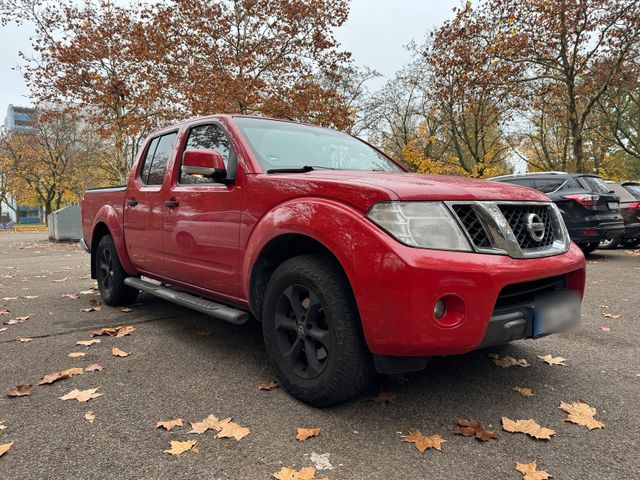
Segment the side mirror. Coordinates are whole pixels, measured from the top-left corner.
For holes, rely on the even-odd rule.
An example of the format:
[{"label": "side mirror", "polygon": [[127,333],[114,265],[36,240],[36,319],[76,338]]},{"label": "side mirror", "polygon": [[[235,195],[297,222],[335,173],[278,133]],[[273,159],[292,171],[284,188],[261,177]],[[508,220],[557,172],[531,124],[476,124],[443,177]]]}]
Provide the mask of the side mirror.
[{"label": "side mirror", "polygon": [[227,173],[223,158],[216,150],[186,150],[183,155],[182,164],[182,173],[192,175],[201,175],[212,179],[216,181],[220,181],[226,178]]}]

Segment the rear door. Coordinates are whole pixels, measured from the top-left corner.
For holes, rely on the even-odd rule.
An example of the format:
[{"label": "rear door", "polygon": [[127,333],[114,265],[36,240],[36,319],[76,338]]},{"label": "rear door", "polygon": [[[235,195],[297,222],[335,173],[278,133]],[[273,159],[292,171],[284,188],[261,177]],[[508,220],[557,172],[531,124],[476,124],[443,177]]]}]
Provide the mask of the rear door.
[{"label": "rear door", "polygon": [[124,220],[125,238],[129,255],[135,267],[144,273],[160,275],[164,275],[165,271],[162,230],[163,226],[164,200],[164,179],[167,165],[174,152],[177,135],[175,131],[160,135],[149,141],[143,156],[137,167],[137,173],[131,177],[128,187],[124,207]]},{"label": "rear door", "polygon": [[[174,206],[165,210],[163,235],[166,266],[168,278],[233,299],[239,296],[239,245],[241,198],[242,190],[239,175],[242,171],[237,162],[237,156],[227,133],[219,122],[209,122],[191,126],[187,133],[185,141],[178,154],[172,174],[171,186],[168,195]],[[187,149],[205,149],[218,151],[223,157],[230,181],[226,184],[214,182],[207,178],[183,174],[181,168],[183,152]]]}]

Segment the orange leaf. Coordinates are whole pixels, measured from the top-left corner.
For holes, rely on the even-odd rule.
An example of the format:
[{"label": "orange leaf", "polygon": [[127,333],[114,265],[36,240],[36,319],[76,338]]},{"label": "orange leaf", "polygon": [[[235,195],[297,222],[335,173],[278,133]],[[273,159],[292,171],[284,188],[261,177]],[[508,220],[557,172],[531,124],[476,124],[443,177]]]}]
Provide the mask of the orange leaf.
[{"label": "orange leaf", "polygon": [[166,420],[160,421],[156,423],[156,428],[163,428],[167,431],[171,431],[177,426],[183,426],[183,419],[181,418],[176,418],[178,419],[170,420]]},{"label": "orange leaf", "polygon": [[8,397],[13,397],[30,396],[33,385],[27,384],[23,384],[15,387],[8,388],[7,393]]},{"label": "orange leaf", "polygon": [[455,418],[459,426],[453,433],[461,435],[467,437],[475,436],[479,440],[485,442],[498,437],[494,432],[485,430],[480,423],[470,420],[459,418]]},{"label": "orange leaf", "polygon": [[258,389],[261,390],[270,391],[274,389],[279,388],[279,382],[274,380],[270,382],[266,383],[259,384]]},{"label": "orange leaf", "polygon": [[304,441],[309,438],[319,436],[321,431],[321,428],[298,428],[297,430],[296,439],[299,441]]},{"label": "orange leaf", "polygon": [[112,350],[112,355],[118,357],[126,357],[130,355],[130,353],[124,351],[116,347],[113,347]]},{"label": "orange leaf", "polygon": [[517,420],[515,421],[503,416],[502,419],[502,426],[505,431],[513,433],[523,433],[533,438],[541,440],[548,440],[556,433],[554,430],[538,425],[533,419],[523,420]]},{"label": "orange leaf", "polygon": [[424,453],[427,449],[434,448],[439,451],[442,451],[441,446],[446,440],[443,439],[437,434],[430,436],[426,436],[422,435],[419,431],[414,431],[405,436],[403,440],[404,442],[413,443],[420,453]]},{"label": "orange leaf", "polygon": [[397,396],[393,393],[388,391],[382,391],[375,396],[370,399],[377,403],[384,405],[384,404],[391,403],[396,397]]},{"label": "orange leaf", "polygon": [[8,443],[2,444],[0,446],[0,457],[2,457],[12,446],[15,442],[13,441]]}]

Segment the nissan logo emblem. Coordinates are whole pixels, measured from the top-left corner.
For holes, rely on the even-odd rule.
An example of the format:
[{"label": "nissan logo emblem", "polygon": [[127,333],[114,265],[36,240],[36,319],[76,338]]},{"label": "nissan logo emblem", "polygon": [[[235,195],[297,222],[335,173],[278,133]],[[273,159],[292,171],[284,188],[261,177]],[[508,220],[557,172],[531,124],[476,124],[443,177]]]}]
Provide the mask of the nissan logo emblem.
[{"label": "nissan logo emblem", "polygon": [[541,242],[545,235],[545,225],[542,220],[537,214],[533,213],[529,213],[525,218],[525,222],[526,228],[530,236],[533,240],[537,242]]}]

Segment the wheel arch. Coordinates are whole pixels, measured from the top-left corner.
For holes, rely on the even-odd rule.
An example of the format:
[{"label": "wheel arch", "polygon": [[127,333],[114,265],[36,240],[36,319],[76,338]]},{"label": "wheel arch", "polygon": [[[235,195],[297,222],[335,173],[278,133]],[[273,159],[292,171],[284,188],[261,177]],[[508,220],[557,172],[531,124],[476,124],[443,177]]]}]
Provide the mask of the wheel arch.
[{"label": "wheel arch", "polygon": [[137,275],[138,273],[136,269],[133,265],[127,253],[122,222],[122,214],[119,215],[113,207],[109,205],[104,205],[96,214],[93,225],[91,238],[91,242],[89,246],[91,254],[91,272],[92,278],[95,278],[95,255],[98,244],[101,238],[105,235],[110,235],[113,239],[120,262],[126,273],[130,275]]}]

